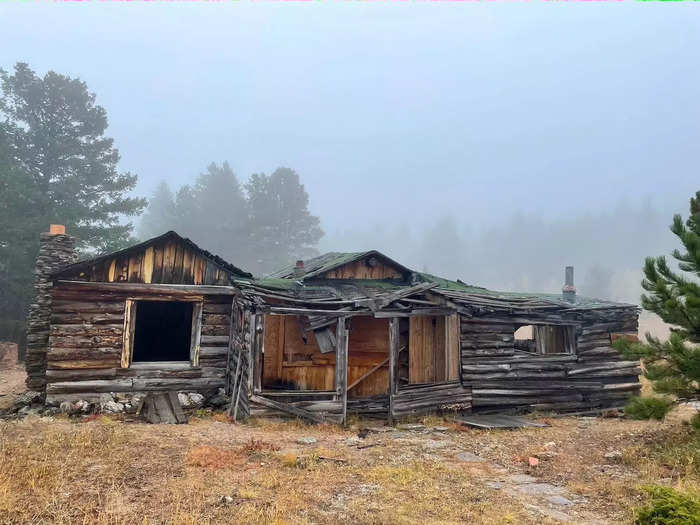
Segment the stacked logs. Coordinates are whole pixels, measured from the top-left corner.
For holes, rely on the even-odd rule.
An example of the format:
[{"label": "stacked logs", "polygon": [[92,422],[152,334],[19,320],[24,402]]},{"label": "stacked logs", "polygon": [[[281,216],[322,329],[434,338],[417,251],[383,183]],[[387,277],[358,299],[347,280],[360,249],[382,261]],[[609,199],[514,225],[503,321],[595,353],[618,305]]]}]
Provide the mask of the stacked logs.
[{"label": "stacked logs", "polygon": [[46,356],[48,342],[51,311],[51,292],[52,282],[50,274],[76,261],[77,257],[75,250],[75,239],[65,234],[58,234],[42,233],[40,237],[40,247],[35,270],[35,301],[30,305],[27,320],[27,347],[25,361],[27,376],[26,384],[28,389],[43,392],[45,388]]},{"label": "stacked logs", "polygon": [[563,316],[557,322],[575,324],[577,328],[576,354],[537,355],[513,349],[509,338],[515,326],[502,323],[474,322],[464,319],[462,325],[462,381],[472,385],[472,407],[475,412],[490,412],[548,410],[566,411],[618,407],[625,404],[629,396],[639,392],[639,362],[625,360],[612,346],[612,334],[637,335],[637,311],[635,307],[596,308]]}]

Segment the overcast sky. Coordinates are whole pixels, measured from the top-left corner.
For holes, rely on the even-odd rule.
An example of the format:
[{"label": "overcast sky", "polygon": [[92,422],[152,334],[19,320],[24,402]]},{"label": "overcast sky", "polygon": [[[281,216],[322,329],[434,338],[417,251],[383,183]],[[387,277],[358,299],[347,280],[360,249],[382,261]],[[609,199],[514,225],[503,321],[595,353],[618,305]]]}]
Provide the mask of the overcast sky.
[{"label": "overcast sky", "polygon": [[41,74],[51,69],[85,80],[109,114],[109,130],[122,154],[121,168],[139,174],[138,192],[147,196],[164,177],[175,186],[193,179],[210,161],[228,160],[243,180],[251,173],[288,165],[299,172],[311,196],[311,206],[329,232],[349,221],[370,223],[386,216],[399,221],[426,220],[448,212],[472,224],[491,223],[517,210],[553,218],[649,199],[660,208],[686,211],[688,195],[699,189],[697,164],[700,139],[700,6],[693,3],[505,3],[361,2],[51,3],[4,2],[0,4],[0,66],[9,70],[16,61],[26,61]]}]

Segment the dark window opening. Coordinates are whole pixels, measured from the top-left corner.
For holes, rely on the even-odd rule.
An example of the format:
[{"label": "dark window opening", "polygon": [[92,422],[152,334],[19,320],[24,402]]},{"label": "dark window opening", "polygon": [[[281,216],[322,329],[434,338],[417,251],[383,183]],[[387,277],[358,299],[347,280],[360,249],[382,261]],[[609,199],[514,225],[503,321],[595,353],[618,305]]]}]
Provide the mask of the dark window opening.
[{"label": "dark window opening", "polygon": [[193,307],[191,302],[139,301],[137,306],[134,339],[133,362],[190,361],[190,351]]}]

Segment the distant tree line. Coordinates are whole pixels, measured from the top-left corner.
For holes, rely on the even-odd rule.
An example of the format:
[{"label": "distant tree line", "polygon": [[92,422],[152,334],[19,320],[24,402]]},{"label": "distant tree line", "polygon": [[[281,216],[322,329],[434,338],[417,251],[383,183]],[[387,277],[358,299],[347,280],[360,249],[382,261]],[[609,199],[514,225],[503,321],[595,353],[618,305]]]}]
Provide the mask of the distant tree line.
[{"label": "distant tree line", "polygon": [[271,174],[254,174],[242,185],[228,163],[221,164],[211,163],[193,184],[183,186],[174,192],[164,180],[158,185],[142,218],[138,231],[141,238],[146,239],[172,229],[192,239],[204,248],[245,269],[259,275],[269,272],[297,258],[305,258],[317,253],[317,243],[323,235],[319,219],[308,211],[309,197],[296,172],[288,168],[278,168]]}]

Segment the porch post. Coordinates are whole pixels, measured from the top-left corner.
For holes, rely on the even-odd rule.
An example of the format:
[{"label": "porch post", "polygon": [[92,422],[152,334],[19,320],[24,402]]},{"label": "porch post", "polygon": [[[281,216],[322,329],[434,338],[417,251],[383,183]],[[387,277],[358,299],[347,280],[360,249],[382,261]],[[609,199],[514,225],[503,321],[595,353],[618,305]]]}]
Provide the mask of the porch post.
[{"label": "porch post", "polygon": [[400,336],[399,327],[399,318],[394,317],[390,319],[389,334],[389,403],[388,418],[389,424],[393,424],[393,399],[397,391],[397,383],[398,349]]},{"label": "porch post", "polygon": [[336,373],[335,377],[336,395],[336,399],[340,401],[342,405],[342,416],[341,421],[345,425],[347,410],[347,374],[348,352],[348,331],[346,328],[346,318],[340,316],[337,321],[336,336]]}]

